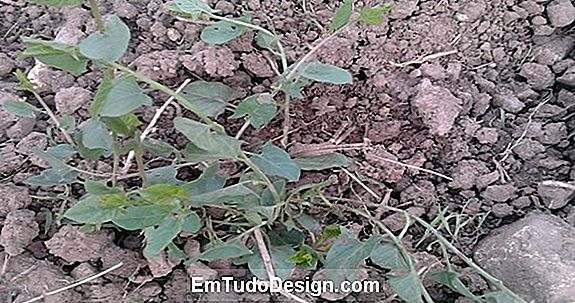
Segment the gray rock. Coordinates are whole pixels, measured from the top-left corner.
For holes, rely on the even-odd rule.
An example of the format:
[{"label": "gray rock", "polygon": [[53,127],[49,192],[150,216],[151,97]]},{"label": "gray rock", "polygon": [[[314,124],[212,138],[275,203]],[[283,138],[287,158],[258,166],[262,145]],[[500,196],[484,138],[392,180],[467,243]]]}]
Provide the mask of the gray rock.
[{"label": "gray rock", "polygon": [[525,139],[519,145],[514,148],[513,147],[513,152],[522,159],[524,160],[528,160],[545,151],[545,147],[539,142],[531,139]]},{"label": "gray rock", "polygon": [[562,140],[567,137],[568,133],[567,128],[564,122],[558,122],[554,123],[550,123],[545,125],[543,129],[543,134],[539,137],[540,141],[544,144],[548,144],[552,145],[557,144]]},{"label": "gray rock", "polygon": [[555,181],[543,181],[538,184],[537,192],[546,206],[550,209],[560,209],[566,206],[569,201],[575,197],[575,185],[563,182]]},{"label": "gray rock", "polygon": [[515,194],[517,190],[515,186],[508,184],[504,185],[493,185],[486,188],[481,194],[482,197],[489,200],[497,202],[505,202],[512,199],[516,196]]},{"label": "gray rock", "polygon": [[575,87],[575,67],[571,66],[573,67],[568,68],[562,76],[557,78],[557,81],[560,83],[571,86],[571,87]]},{"label": "gray rock", "polygon": [[513,206],[510,205],[505,203],[498,203],[492,206],[492,212],[496,217],[501,218],[506,217],[512,214],[514,210]]},{"label": "gray rock", "polygon": [[474,137],[478,139],[478,141],[482,144],[492,144],[497,142],[499,136],[498,129],[494,128],[487,127],[483,127],[474,134]]},{"label": "gray rock", "polygon": [[493,104],[496,106],[503,108],[505,111],[513,113],[517,113],[521,111],[525,106],[525,104],[516,97],[510,93],[506,94],[497,94],[493,100]]},{"label": "gray rock", "polygon": [[413,105],[417,111],[422,117],[424,122],[429,127],[432,134],[442,136],[448,133],[451,129],[457,116],[458,116],[462,109],[461,105],[461,100],[457,98],[448,90],[438,86],[434,86],[428,79],[424,79],[418,87],[418,92],[412,102]]},{"label": "gray rock", "polygon": [[25,247],[29,245],[39,232],[39,228],[35,218],[36,215],[33,211],[25,209],[21,209],[10,212],[4,221],[2,231],[0,234],[0,245],[2,245],[7,253],[12,256],[16,256],[24,252]]},{"label": "gray rock", "polygon": [[91,92],[83,88],[79,87],[71,87],[59,90],[54,97],[56,108],[60,114],[65,115],[71,114],[83,106],[87,106],[90,102],[91,98]]},{"label": "gray rock", "polygon": [[15,67],[14,61],[7,55],[3,53],[0,53],[0,77],[8,75]]},{"label": "gray rock", "polygon": [[569,52],[573,47],[575,40],[571,37],[562,37],[556,38],[548,42],[543,45],[538,47],[534,50],[535,58],[538,63],[551,66],[558,62],[567,56]]},{"label": "gray rock", "polygon": [[535,90],[541,90],[545,89],[549,87],[554,83],[555,79],[555,75],[548,66],[536,63],[525,63],[521,69],[519,74],[527,79],[528,84],[532,86]]},{"label": "gray rock", "polygon": [[512,224],[492,231],[490,235],[479,243],[474,255],[476,262],[492,274],[502,280],[504,284],[528,301],[540,303],[571,303],[575,297],[575,229],[556,216],[539,213],[531,213],[525,218]]},{"label": "gray rock", "polygon": [[18,209],[24,208],[31,204],[32,200],[30,196],[26,187],[20,186],[16,186],[12,184],[0,184],[0,217],[5,217],[9,212],[14,211]]},{"label": "gray rock", "polygon": [[575,19],[575,8],[570,0],[553,0],[547,7],[547,14],[550,20],[552,25],[556,27],[563,27],[568,25],[572,23]]}]

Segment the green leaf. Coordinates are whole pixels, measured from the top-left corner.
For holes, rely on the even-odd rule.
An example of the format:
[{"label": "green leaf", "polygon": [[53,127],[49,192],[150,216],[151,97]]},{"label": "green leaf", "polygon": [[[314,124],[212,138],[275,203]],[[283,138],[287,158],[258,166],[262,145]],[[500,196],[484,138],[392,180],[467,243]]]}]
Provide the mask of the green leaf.
[{"label": "green leaf", "polygon": [[255,155],[250,158],[265,174],[282,177],[290,181],[294,182],[299,180],[301,171],[298,165],[292,160],[287,152],[280,148],[275,146],[270,141],[263,146],[261,155]]},{"label": "green leaf", "polygon": [[288,261],[305,268],[313,269],[317,266],[317,262],[319,258],[317,253],[310,247],[304,244],[298,248],[295,254],[290,257]]},{"label": "green leaf", "polygon": [[194,145],[203,150],[209,152],[224,156],[227,158],[236,158],[241,152],[241,141],[229,136],[225,135],[214,134],[207,125],[185,118],[178,117],[174,119],[174,125],[176,129],[184,134]]},{"label": "green leaf", "polygon": [[9,112],[15,115],[20,117],[31,118],[35,118],[36,116],[36,112],[41,112],[41,110],[23,101],[7,100],[2,103],[2,104],[5,109]]},{"label": "green leaf", "polygon": [[285,80],[284,79],[280,80],[280,86],[282,89],[282,91],[286,93],[292,97],[300,99],[303,99],[304,97],[302,93],[303,88],[308,85],[311,81],[309,79],[301,77],[296,77],[295,79]]},{"label": "green leaf", "polygon": [[295,248],[300,246],[304,241],[304,237],[303,233],[295,229],[289,231],[285,230],[276,231],[272,230],[267,233],[269,238],[271,246],[283,246],[287,245]]},{"label": "green leaf", "polygon": [[[289,279],[295,268],[295,264],[289,261],[290,257],[295,254],[295,250],[289,246],[270,246],[268,249],[276,276],[283,280]],[[248,263],[248,267],[251,273],[262,280],[269,280],[262,258],[259,251],[254,251],[254,254],[250,256]]]},{"label": "green leaf", "polygon": [[157,256],[162,250],[168,246],[177,235],[181,232],[182,228],[182,221],[169,216],[165,218],[157,227],[148,227],[144,229],[144,233],[146,245],[143,251],[145,256]]},{"label": "green leaf", "polygon": [[69,133],[74,133],[75,131],[76,125],[76,121],[74,117],[70,115],[64,115],[66,116],[62,116],[59,120],[60,127],[62,128]]},{"label": "green leaf", "polygon": [[338,237],[341,233],[341,229],[339,225],[335,224],[331,224],[327,226],[326,226],[323,231],[321,235],[317,240],[315,244],[317,246],[321,245],[322,244],[326,241],[330,239]]},{"label": "green leaf", "polygon": [[77,181],[78,172],[72,170],[64,171],[55,168],[51,168],[42,171],[39,175],[32,176],[22,182],[26,184],[31,185],[38,185],[47,186],[56,185],[69,184],[73,183]]},{"label": "green leaf", "polygon": [[269,50],[274,53],[278,51],[278,43],[280,40],[277,36],[273,36],[265,33],[263,32],[258,32],[257,35],[257,39],[256,41],[257,45],[261,47]]},{"label": "green leaf", "polygon": [[242,184],[236,184],[216,190],[192,196],[189,199],[192,207],[201,207],[207,205],[220,205],[225,203],[234,202],[239,202],[236,200],[240,200],[248,196],[257,196],[252,190]]},{"label": "green leaf", "polygon": [[526,303],[524,302],[526,301],[515,298],[506,292],[504,291],[496,291],[498,292],[494,292],[488,293],[484,295],[485,301],[485,302],[490,303]]},{"label": "green leaf", "polygon": [[15,69],[17,70],[13,73],[16,78],[19,82],[19,87],[18,85],[17,89],[24,90],[32,90],[36,87],[35,86],[28,78],[26,74],[21,70],[19,69]]},{"label": "green leaf", "polygon": [[76,132],[75,137],[75,141],[77,144],[77,148],[81,156],[86,159],[94,161],[97,160],[107,152],[109,150],[101,149],[90,149],[83,145],[83,139],[84,135],[80,130],[80,132]]},{"label": "green leaf", "polygon": [[183,199],[188,196],[187,192],[181,187],[177,185],[169,184],[156,184],[145,188],[141,188],[138,192],[142,198],[154,204],[164,204],[173,205],[176,203],[175,199]]},{"label": "green leaf", "polygon": [[93,33],[79,43],[79,48],[81,53],[86,57],[95,60],[101,60],[114,61],[119,60],[127,49],[130,38],[130,32],[128,27],[120,18],[114,15],[106,22],[105,27],[106,31],[103,33]]},{"label": "green leaf", "polygon": [[360,10],[360,14],[359,21],[364,24],[369,25],[377,25],[382,24],[384,20],[383,15],[384,13],[389,11],[393,9],[393,5],[389,4],[384,4],[383,6],[365,7]]},{"label": "green leaf", "polygon": [[399,276],[391,276],[387,279],[391,287],[399,297],[408,303],[423,303],[422,296],[422,288],[421,283],[416,271],[410,271],[408,274]]},{"label": "green leaf", "polygon": [[130,76],[126,76],[124,77],[113,80],[106,95],[105,94],[104,100],[98,113],[102,116],[109,117],[119,117],[128,114],[143,105],[149,106],[153,103],[150,97],[143,93],[141,89],[134,78]]},{"label": "green leaf", "polygon": [[370,256],[371,260],[377,265],[387,269],[409,269],[409,266],[403,257],[400,251],[395,244],[391,243],[380,243],[372,252]]},{"label": "green leaf", "polygon": [[58,7],[63,6],[69,6],[78,5],[82,4],[83,0],[26,0],[29,2],[33,4],[41,5],[45,5]]},{"label": "green leaf", "polygon": [[47,149],[46,149],[45,153],[61,160],[72,156],[76,153],[76,151],[73,146],[72,146],[68,144],[57,144],[59,145],[52,146]]},{"label": "green leaf", "polygon": [[171,145],[165,142],[158,140],[147,138],[145,140],[141,142],[142,146],[144,150],[158,156],[163,157],[168,157],[173,154],[175,154],[179,155],[177,149]]},{"label": "green leaf", "polygon": [[348,166],[352,161],[343,154],[335,153],[329,154],[310,157],[300,158],[293,159],[302,170],[322,170],[337,167],[344,167]]},{"label": "green leaf", "polygon": [[122,228],[129,230],[137,230],[156,225],[162,223],[166,217],[170,216],[172,212],[176,209],[176,205],[145,205],[141,206],[135,206],[126,208],[121,214],[112,219],[112,222]]},{"label": "green leaf", "polygon": [[199,216],[195,213],[191,213],[184,218],[182,220],[182,230],[191,233],[196,233],[200,230],[201,226],[201,221]]},{"label": "green leaf", "polygon": [[23,38],[23,41],[26,43],[27,47],[20,55],[24,57],[33,57],[37,59],[41,62],[47,65],[70,72],[75,76],[79,76],[85,72],[88,59],[80,54],[77,46],[51,41],[38,40],[38,39]]},{"label": "green leaf", "polygon": [[465,285],[459,278],[459,274],[455,272],[447,270],[442,271],[430,273],[429,276],[436,281],[448,287],[452,290],[466,297],[474,300],[478,302],[481,302],[480,298],[473,294]]},{"label": "green leaf", "polygon": [[204,1],[200,0],[176,0],[174,1],[177,7],[182,11],[186,13],[191,13],[189,14],[201,12],[206,13],[212,13],[216,11],[214,10],[207,5]]},{"label": "green leaf", "polygon": [[135,132],[139,126],[143,124],[136,115],[132,114],[133,113],[129,113],[124,115],[116,117],[102,117],[102,120],[108,127],[111,130],[116,134],[128,137],[133,137]]},{"label": "green leaf", "polygon": [[227,179],[225,176],[217,176],[216,174],[220,168],[216,165],[214,165],[209,167],[196,179],[192,181],[182,185],[182,186],[190,196],[194,196],[211,192],[219,190],[223,188]]},{"label": "green leaf", "polygon": [[[241,25],[227,21],[219,21],[204,28],[201,33],[200,37],[203,42],[210,44],[223,44],[237,38],[247,31],[249,29],[245,26]],[[248,23],[251,21],[251,16],[244,16],[236,20]]]},{"label": "green leaf", "polygon": [[85,147],[89,149],[99,149],[108,150],[112,148],[112,138],[105,124],[99,120],[89,119],[82,125],[80,129],[82,133],[82,142]]},{"label": "green leaf", "polygon": [[238,237],[223,243],[214,246],[201,253],[196,259],[207,261],[209,262],[217,260],[228,259],[235,258],[251,254],[252,252],[246,247],[241,238]]},{"label": "green leaf", "polygon": [[258,129],[265,125],[271,121],[275,115],[277,111],[277,104],[269,94],[257,94],[246,98],[239,104],[235,110],[234,114],[230,117],[231,119],[240,118],[247,115],[250,119],[250,123],[254,128]]},{"label": "green leaf", "polygon": [[104,71],[102,80],[99,85],[95,95],[94,100],[90,106],[89,111],[92,118],[96,118],[100,113],[103,106],[107,101],[107,97],[114,84],[115,79],[114,78],[114,73],[113,69],[109,68]]},{"label": "green leaf", "polygon": [[360,266],[364,264],[364,260],[369,257],[371,253],[380,240],[378,237],[373,237],[365,242],[361,242],[355,238],[353,234],[345,228],[341,228],[341,233],[327,254],[325,263],[326,275],[331,280],[337,285],[345,280],[352,281],[357,280],[360,268]]},{"label": "green leaf", "polygon": [[64,217],[79,223],[88,224],[101,224],[111,220],[120,214],[120,208],[116,205],[109,205],[105,203],[96,196],[92,195],[89,195],[79,201],[71,208],[64,213]]},{"label": "green leaf", "polygon": [[218,82],[195,81],[189,84],[182,90],[181,94],[195,106],[200,111],[207,116],[212,117],[216,117],[225,111],[224,110],[229,102],[236,99],[240,96],[237,92],[225,84]]},{"label": "green leaf", "polygon": [[123,189],[119,187],[109,187],[103,183],[101,182],[90,180],[86,180],[84,183],[85,190],[89,193],[93,195],[99,196],[100,195],[109,195],[120,194],[125,193]]},{"label": "green leaf", "polygon": [[[317,219],[307,214],[303,213],[301,215],[295,218],[296,221],[307,230],[311,233],[314,234],[321,232],[321,226]],[[339,234],[339,226],[338,228],[338,232],[336,236],[340,235]]]},{"label": "green leaf", "polygon": [[314,61],[302,64],[300,76],[304,78],[320,82],[336,84],[351,84],[353,80],[352,75],[347,71],[338,67],[333,65],[320,63],[319,61]]},{"label": "green leaf", "polygon": [[167,184],[178,185],[183,182],[176,178],[177,173],[177,169],[173,167],[161,167],[159,168],[153,169],[146,171],[148,178],[148,182],[150,185],[163,184]]},{"label": "green leaf", "polygon": [[328,35],[338,30],[347,24],[349,21],[353,11],[353,0],[346,0],[336,11],[328,30]]}]

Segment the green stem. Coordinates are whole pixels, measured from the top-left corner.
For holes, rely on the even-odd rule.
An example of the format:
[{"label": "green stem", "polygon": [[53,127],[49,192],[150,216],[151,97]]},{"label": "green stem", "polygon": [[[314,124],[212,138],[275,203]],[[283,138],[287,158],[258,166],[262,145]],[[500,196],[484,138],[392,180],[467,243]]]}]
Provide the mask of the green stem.
[{"label": "green stem", "polygon": [[105,25],[101,14],[98,5],[97,0],[89,0],[89,3],[91,11],[96,23],[97,28],[100,33],[104,33],[105,31]]},{"label": "green stem", "polygon": [[284,147],[286,147],[288,143],[288,139],[290,128],[291,121],[290,116],[290,95],[286,93],[285,95],[284,93],[284,104],[283,102],[284,110],[283,133],[281,141],[281,142]]},{"label": "green stem", "polygon": [[147,187],[148,185],[148,180],[147,175],[145,170],[145,166],[143,160],[143,151],[141,145],[140,145],[134,150],[135,152],[135,158],[139,174],[142,181],[142,187]]},{"label": "green stem", "polygon": [[112,177],[112,187],[116,186],[117,180],[117,174],[119,166],[119,158],[120,152],[119,147],[118,138],[117,134],[114,132],[112,133],[113,145],[113,156]]}]

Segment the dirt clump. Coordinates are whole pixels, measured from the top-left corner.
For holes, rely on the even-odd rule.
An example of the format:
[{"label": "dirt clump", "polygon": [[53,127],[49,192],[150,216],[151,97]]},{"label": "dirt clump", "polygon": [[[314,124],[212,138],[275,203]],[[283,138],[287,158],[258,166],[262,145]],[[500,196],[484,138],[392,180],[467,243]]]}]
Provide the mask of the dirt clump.
[{"label": "dirt clump", "polygon": [[35,220],[35,212],[28,210],[23,209],[19,210],[15,210],[9,213],[3,223],[0,235],[0,244],[9,255],[14,256],[21,254],[25,249],[39,233],[39,228],[37,223]]},{"label": "dirt clump", "polygon": [[71,225],[63,225],[60,229],[51,239],[45,242],[47,247],[51,253],[63,259],[68,262],[80,262],[98,259],[101,257],[105,247],[109,244],[112,238],[112,233],[109,231],[102,230],[89,233],[80,232],[79,228]]}]

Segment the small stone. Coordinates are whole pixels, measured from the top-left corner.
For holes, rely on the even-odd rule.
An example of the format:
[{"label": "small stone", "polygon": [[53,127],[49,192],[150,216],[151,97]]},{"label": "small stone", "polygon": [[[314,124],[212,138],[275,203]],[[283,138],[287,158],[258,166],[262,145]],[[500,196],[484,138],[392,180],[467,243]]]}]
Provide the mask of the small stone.
[{"label": "small stone", "polygon": [[511,203],[514,207],[518,209],[522,209],[530,206],[532,202],[530,197],[524,196],[522,196],[512,201]]},{"label": "small stone", "polygon": [[161,277],[165,276],[171,273],[174,267],[178,265],[181,262],[179,258],[169,255],[165,251],[161,251],[158,256],[151,257],[145,256],[149,268],[154,278]]},{"label": "small stone", "polygon": [[505,202],[512,199],[516,196],[515,194],[517,190],[515,186],[507,184],[508,185],[493,185],[486,188],[480,195],[484,198],[496,202]]},{"label": "small stone", "polygon": [[568,202],[572,199],[575,192],[575,185],[563,182],[557,181],[543,181],[538,184],[537,191],[543,202],[549,209],[560,209],[566,206]]},{"label": "small stone", "polygon": [[46,246],[50,251],[53,254],[63,259],[68,262],[81,262],[98,259],[102,256],[102,251],[111,241],[113,237],[112,233],[109,231],[100,230],[92,233],[84,233],[79,230],[79,228],[71,225],[63,225],[60,229],[51,239],[45,242]]},{"label": "small stone", "polygon": [[429,77],[436,80],[440,80],[444,79],[448,76],[446,71],[443,67],[438,64],[432,63],[425,63],[419,68],[421,71],[423,76]]},{"label": "small stone", "polygon": [[479,189],[483,189],[499,180],[500,176],[498,171],[495,171],[490,173],[479,176],[476,180],[476,187]]},{"label": "small stone", "polygon": [[573,66],[569,68],[568,69],[562,76],[557,78],[557,81],[560,83],[573,87],[575,87],[575,66]]},{"label": "small stone", "polygon": [[30,196],[26,187],[20,186],[16,186],[12,184],[0,184],[0,217],[5,217],[9,212],[14,211],[18,209],[24,208],[31,204],[32,200]]},{"label": "small stone", "polygon": [[474,137],[478,139],[478,141],[482,144],[493,144],[497,142],[499,135],[497,128],[483,127],[475,133]]},{"label": "small stone", "polygon": [[57,92],[54,98],[55,103],[57,111],[62,115],[68,115],[73,113],[79,109],[83,106],[87,107],[90,102],[92,98],[91,92],[89,90],[79,87],[62,88]]},{"label": "small stone", "polygon": [[35,119],[33,118],[20,118],[17,122],[6,130],[6,136],[12,139],[16,139],[18,140],[23,138],[32,132],[34,128],[35,124]]},{"label": "small stone", "polygon": [[217,279],[219,273],[215,270],[204,264],[200,262],[196,262],[186,266],[186,273],[187,271],[189,277],[193,279],[193,278],[202,277],[204,281]]},{"label": "small stone", "polygon": [[454,180],[453,182],[449,183],[449,186],[458,189],[471,189],[476,183],[477,177],[484,174],[489,173],[487,166],[483,162],[475,160],[463,160],[458,163],[451,173]]},{"label": "small stone", "polygon": [[461,100],[452,95],[450,91],[444,88],[432,84],[430,80],[424,79],[418,87],[418,92],[412,102],[417,111],[422,117],[424,122],[430,129],[430,133],[441,136],[446,135],[451,129],[457,116],[458,116],[462,109],[461,105]]},{"label": "small stone", "polygon": [[492,212],[496,217],[501,218],[507,217],[513,213],[514,209],[512,206],[505,203],[498,203],[492,206]]},{"label": "small stone", "polygon": [[572,302],[575,295],[575,264],[573,260],[573,249],[575,245],[575,228],[571,226],[556,216],[536,212],[528,215],[523,219],[492,231],[489,236],[480,242],[474,254],[474,258],[480,266],[501,280],[507,286],[528,302]]},{"label": "small stone", "polygon": [[7,253],[12,256],[16,256],[22,253],[25,247],[29,245],[39,232],[39,228],[37,223],[35,220],[35,214],[33,211],[24,209],[25,210],[16,210],[9,213],[3,223],[3,227],[0,234],[0,245],[2,245]]},{"label": "small stone", "polygon": [[509,93],[510,94],[497,94],[493,100],[493,104],[496,106],[503,108],[505,111],[513,113],[517,113],[521,111],[525,106],[525,104],[516,97],[513,95]]},{"label": "small stone", "polygon": [[537,141],[530,139],[524,139],[519,145],[514,148],[513,147],[513,152],[523,160],[527,160],[532,158],[539,154],[543,153],[545,151],[545,147],[538,141]]},{"label": "small stone", "polygon": [[567,137],[568,133],[567,128],[564,122],[559,122],[555,123],[549,123],[544,126],[542,136],[538,139],[540,139],[541,143],[546,144],[552,145],[557,144]]},{"label": "small stone", "polygon": [[181,33],[178,30],[174,28],[168,28],[167,31],[167,36],[169,40],[174,42],[179,41],[182,37]]},{"label": "small stone", "polygon": [[113,4],[114,9],[113,11],[117,13],[119,17],[130,19],[138,15],[138,9],[132,4],[127,1],[123,0],[115,0]]},{"label": "small stone", "polygon": [[555,81],[555,75],[548,66],[537,63],[525,63],[521,69],[519,74],[527,79],[527,83],[537,90],[542,90],[547,88],[553,85]]},{"label": "small stone", "polygon": [[547,15],[548,15],[552,25],[556,27],[563,27],[568,25],[572,23],[575,19],[575,8],[570,0],[553,0],[547,7]]},{"label": "small stone", "polygon": [[535,58],[538,63],[551,66],[565,58],[574,45],[575,41],[572,37],[558,37],[548,42],[543,45],[538,47],[534,50]]},{"label": "small stone", "polygon": [[10,73],[15,67],[14,61],[7,55],[3,53],[0,53],[0,77],[2,77],[10,74]]}]

